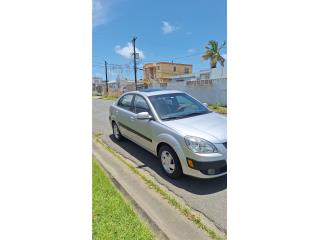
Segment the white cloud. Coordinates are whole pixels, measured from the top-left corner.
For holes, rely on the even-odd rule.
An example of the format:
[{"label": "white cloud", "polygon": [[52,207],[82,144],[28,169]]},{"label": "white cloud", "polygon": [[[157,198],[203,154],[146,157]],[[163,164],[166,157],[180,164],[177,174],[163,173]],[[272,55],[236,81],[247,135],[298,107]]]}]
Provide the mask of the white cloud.
[{"label": "white cloud", "polygon": [[190,53],[194,53],[196,51],[193,49],[188,49],[187,52]]},{"label": "white cloud", "polygon": [[162,21],[163,24],[162,29],[163,33],[166,34],[170,33],[178,29],[177,28],[177,27],[172,25],[168,22],[166,21]]},{"label": "white cloud", "polygon": [[[120,55],[128,59],[132,59],[133,57],[133,45],[130,41],[129,43],[128,41],[127,46],[122,47],[119,45],[115,46],[115,51]],[[139,55],[140,60],[141,59],[145,58],[144,54],[141,50],[136,47],[136,53],[140,54]]]},{"label": "white cloud", "polygon": [[108,0],[93,0],[92,11],[92,19],[93,27],[95,27],[99,25],[105,24],[110,20],[109,9],[109,5],[107,1]]}]

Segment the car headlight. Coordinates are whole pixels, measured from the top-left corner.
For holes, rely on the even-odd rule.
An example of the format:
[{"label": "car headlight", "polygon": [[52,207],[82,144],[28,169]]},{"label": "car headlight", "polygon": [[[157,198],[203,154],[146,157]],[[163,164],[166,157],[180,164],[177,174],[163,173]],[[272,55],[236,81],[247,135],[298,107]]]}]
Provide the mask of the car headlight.
[{"label": "car headlight", "polygon": [[183,139],[185,139],[186,144],[191,151],[195,153],[214,153],[218,152],[216,147],[211,143],[201,138],[191,136],[187,136]]}]

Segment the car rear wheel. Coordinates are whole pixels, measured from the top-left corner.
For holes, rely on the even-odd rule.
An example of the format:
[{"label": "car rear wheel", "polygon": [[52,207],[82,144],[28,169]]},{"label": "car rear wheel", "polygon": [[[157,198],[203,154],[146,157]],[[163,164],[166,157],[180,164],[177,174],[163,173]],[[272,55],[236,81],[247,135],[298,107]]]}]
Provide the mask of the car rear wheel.
[{"label": "car rear wheel", "polygon": [[123,136],[122,136],[117,124],[114,122],[112,124],[113,134],[116,140],[118,141],[122,141],[124,139]]},{"label": "car rear wheel", "polygon": [[178,157],[174,150],[168,146],[165,145],[161,147],[158,154],[158,157],[162,165],[162,167],[165,173],[170,177],[176,179],[180,178],[183,174],[180,162]]}]

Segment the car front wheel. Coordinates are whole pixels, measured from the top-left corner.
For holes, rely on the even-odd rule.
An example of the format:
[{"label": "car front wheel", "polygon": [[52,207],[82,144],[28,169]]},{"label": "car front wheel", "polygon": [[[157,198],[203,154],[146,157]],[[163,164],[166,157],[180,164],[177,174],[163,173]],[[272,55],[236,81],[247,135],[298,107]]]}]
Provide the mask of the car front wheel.
[{"label": "car front wheel", "polygon": [[180,178],[183,174],[180,162],[178,157],[174,150],[168,146],[165,145],[161,147],[158,154],[158,157],[162,165],[162,167],[165,173],[170,177],[176,179]]}]

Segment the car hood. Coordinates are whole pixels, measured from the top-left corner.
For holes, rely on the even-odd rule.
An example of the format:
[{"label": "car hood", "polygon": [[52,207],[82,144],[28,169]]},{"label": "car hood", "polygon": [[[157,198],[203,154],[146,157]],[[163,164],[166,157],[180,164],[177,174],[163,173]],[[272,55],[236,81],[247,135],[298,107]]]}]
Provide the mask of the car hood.
[{"label": "car hood", "polygon": [[222,143],[227,141],[227,121],[226,117],[216,113],[212,113],[180,119],[161,122],[168,127],[178,132],[184,136],[187,136],[185,135],[200,137],[212,142],[217,143]]}]

